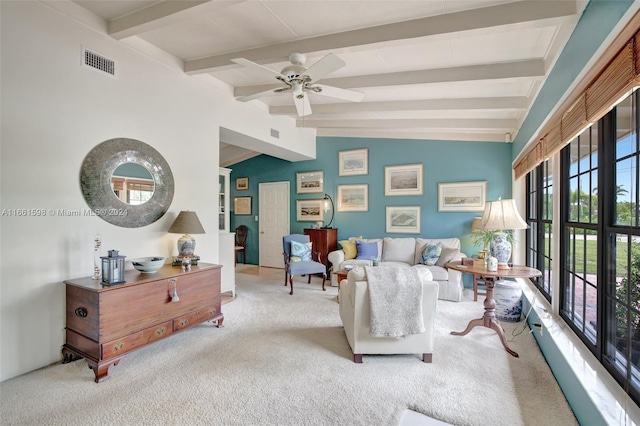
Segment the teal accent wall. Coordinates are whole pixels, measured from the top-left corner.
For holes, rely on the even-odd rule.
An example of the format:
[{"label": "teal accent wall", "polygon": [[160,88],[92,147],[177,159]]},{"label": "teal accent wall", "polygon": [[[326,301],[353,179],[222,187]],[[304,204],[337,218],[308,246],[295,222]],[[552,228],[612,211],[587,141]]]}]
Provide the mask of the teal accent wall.
[{"label": "teal accent wall", "polygon": [[536,131],[583,69],[597,50],[632,4],[633,0],[591,0],[585,9],[575,29],[545,82],[513,142],[513,159],[515,159],[532,137],[536,136]]},{"label": "teal accent wall", "polygon": [[[304,228],[312,226],[313,222],[297,222],[296,217],[296,199],[322,199],[327,192],[336,201],[337,185],[354,184],[369,184],[369,212],[336,212],[331,226],[338,229],[339,239],[362,235],[366,238],[409,236],[438,238],[457,237],[461,239],[463,252],[472,255],[481,247],[474,247],[470,233],[471,222],[475,216],[481,216],[483,212],[438,212],[438,183],[477,181],[487,181],[488,200],[511,197],[511,144],[490,142],[486,143],[473,142],[393,139],[319,137],[317,141],[317,159],[293,163],[263,155],[245,161],[232,166],[231,183],[233,196],[252,196],[252,216],[241,216],[231,215],[231,229],[243,223],[249,227],[247,254],[248,263],[258,264],[258,223],[253,218],[259,212],[258,184],[265,182],[289,181],[291,190],[290,197],[290,233],[302,233]],[[384,196],[384,166],[414,164],[423,163],[423,196]],[[421,234],[389,234],[385,232],[386,206],[421,206]],[[338,176],[339,151],[368,148],[368,174],[357,176]],[[296,172],[324,170],[324,192],[315,194],[296,194]],[[249,190],[235,191],[235,179],[239,177],[249,177]]]}]

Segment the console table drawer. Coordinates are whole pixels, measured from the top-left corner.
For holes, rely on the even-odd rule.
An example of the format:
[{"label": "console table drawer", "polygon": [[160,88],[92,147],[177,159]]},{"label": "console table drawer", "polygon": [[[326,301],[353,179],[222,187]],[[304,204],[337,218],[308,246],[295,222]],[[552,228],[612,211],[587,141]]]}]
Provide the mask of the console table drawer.
[{"label": "console table drawer", "polygon": [[194,312],[175,319],[173,322],[173,327],[174,331],[179,331],[185,329],[209,319],[215,317],[220,313],[220,309],[218,304],[218,306],[211,306],[207,308]]},{"label": "console table drawer", "polygon": [[161,339],[173,333],[171,320],[166,322],[158,325],[110,342],[108,342],[102,345],[102,358],[106,359],[121,355],[132,350]]}]

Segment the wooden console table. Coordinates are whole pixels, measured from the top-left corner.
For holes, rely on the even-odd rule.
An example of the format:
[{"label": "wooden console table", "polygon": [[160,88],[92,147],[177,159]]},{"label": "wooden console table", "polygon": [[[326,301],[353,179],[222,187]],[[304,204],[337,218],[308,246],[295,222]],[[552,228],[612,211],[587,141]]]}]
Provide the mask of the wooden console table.
[{"label": "wooden console table", "polygon": [[[217,326],[221,328],[224,317],[221,311],[221,265],[201,264],[192,267],[190,272],[182,272],[181,268],[167,265],[154,274],[143,274],[135,270],[125,272],[125,283],[111,286],[103,286],[98,279],[86,278],[65,281],[66,287],[66,343],[62,346],[63,364],[85,357],[95,376],[95,383],[100,382],[107,377],[109,367],[117,364],[127,353],[205,321],[217,321]],[[174,297],[174,289],[178,297]]]},{"label": "wooden console table", "polygon": [[465,330],[461,332],[451,332],[452,335],[463,336],[467,334],[476,326],[482,326],[493,329],[498,335],[506,351],[514,357],[520,356],[508,347],[503,330],[495,315],[495,309],[496,303],[493,297],[493,289],[496,281],[503,278],[529,278],[543,275],[539,270],[525,266],[514,265],[509,269],[499,269],[495,272],[489,271],[483,266],[466,266],[458,262],[447,263],[446,267],[465,273],[469,273],[474,275],[474,283],[478,279],[484,281],[486,288],[486,298],[484,302],[484,307],[485,311],[482,318],[471,320]]}]

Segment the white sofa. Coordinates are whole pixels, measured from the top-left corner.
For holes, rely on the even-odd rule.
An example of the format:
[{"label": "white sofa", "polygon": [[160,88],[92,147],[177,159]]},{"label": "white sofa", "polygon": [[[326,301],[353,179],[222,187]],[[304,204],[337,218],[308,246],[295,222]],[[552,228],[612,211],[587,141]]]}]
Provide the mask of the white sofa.
[{"label": "white sofa", "polygon": [[354,362],[361,363],[363,354],[419,354],[424,362],[431,363],[434,346],[434,337],[435,319],[438,290],[438,283],[430,280],[432,275],[426,271],[419,272],[423,287],[422,310],[425,329],[423,333],[403,336],[399,338],[391,337],[374,337],[370,335],[371,325],[371,312],[368,285],[368,281],[355,279],[356,271],[350,271],[347,280],[342,281],[339,293],[339,309],[340,315],[348,342],[354,354]]},{"label": "white sofa", "polygon": [[[439,284],[438,299],[461,301],[464,287],[461,272],[445,268],[444,265],[450,261],[459,261],[467,255],[460,252],[460,242],[459,238],[429,239],[407,237],[393,238],[387,237],[382,239],[363,239],[362,242],[376,242],[378,246],[378,257],[380,261],[380,266],[390,265],[397,266],[408,266],[419,265],[419,268],[426,268],[432,273],[433,279]],[[345,259],[345,253],[341,249],[328,253],[328,259],[332,265],[334,272],[345,269],[347,265],[362,266],[372,266],[372,260]],[[429,244],[437,244],[442,243],[442,254],[435,266],[420,265],[420,260],[423,249]],[[337,274],[331,274],[331,281],[333,287],[338,285]]]}]

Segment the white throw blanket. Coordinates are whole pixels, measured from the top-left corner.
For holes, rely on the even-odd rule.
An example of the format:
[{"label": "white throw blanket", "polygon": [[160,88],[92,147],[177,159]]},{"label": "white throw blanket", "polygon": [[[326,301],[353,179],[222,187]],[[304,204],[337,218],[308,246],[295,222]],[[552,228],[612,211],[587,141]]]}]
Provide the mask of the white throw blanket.
[{"label": "white throw blanket", "polygon": [[370,334],[375,337],[400,337],[406,335],[423,333],[425,329],[423,319],[422,303],[423,293],[422,283],[419,275],[415,268],[397,267],[379,267],[365,267],[368,284],[371,307],[371,329]]}]

